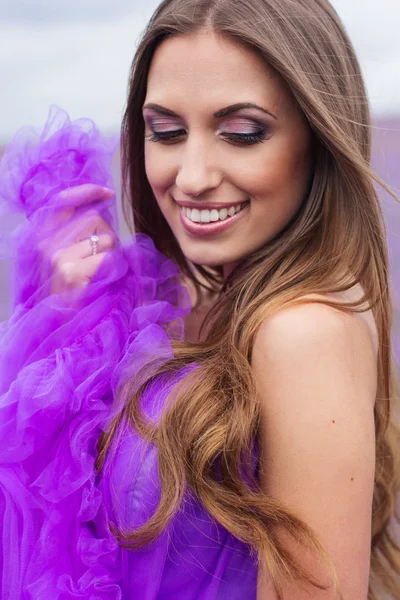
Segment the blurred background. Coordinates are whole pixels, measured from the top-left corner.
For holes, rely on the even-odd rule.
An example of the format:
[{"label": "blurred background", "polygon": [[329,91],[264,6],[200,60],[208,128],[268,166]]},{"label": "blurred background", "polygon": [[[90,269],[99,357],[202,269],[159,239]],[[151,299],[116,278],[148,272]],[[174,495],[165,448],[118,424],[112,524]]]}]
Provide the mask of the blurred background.
[{"label": "blurred background", "polygon": [[[124,107],[129,67],[141,32],[159,2],[154,0],[0,0],[0,155],[13,135],[21,126],[30,125],[41,128],[46,120],[50,105],[55,104],[66,110],[72,119],[86,117],[93,119],[104,133],[118,132]],[[398,28],[400,21],[400,4],[398,0],[331,0],[340,15],[355,46],[365,77],[374,120],[373,164],[378,174],[400,195],[400,42]],[[386,217],[391,259],[391,274],[396,311],[394,332],[395,350],[399,364],[400,349],[400,205],[379,190]],[[0,261],[0,321],[7,316],[8,306],[7,281],[7,264]]]}]

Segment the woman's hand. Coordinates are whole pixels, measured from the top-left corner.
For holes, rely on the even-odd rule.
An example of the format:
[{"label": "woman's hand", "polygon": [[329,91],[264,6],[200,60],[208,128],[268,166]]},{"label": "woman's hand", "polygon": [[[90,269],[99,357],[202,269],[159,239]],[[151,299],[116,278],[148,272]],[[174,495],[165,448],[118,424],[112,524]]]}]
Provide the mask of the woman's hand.
[{"label": "woman's hand", "polygon": [[[41,231],[41,241],[39,245],[39,249],[43,257],[49,261],[52,279],[51,286],[51,293],[59,293],[87,286],[105,258],[107,252],[118,244],[118,235],[99,214],[99,203],[111,198],[114,194],[113,190],[94,184],[84,184],[64,190],[59,194],[60,204],[68,204],[44,223],[44,227]],[[91,234],[98,236],[97,253],[93,256],[93,248],[90,239]]]}]

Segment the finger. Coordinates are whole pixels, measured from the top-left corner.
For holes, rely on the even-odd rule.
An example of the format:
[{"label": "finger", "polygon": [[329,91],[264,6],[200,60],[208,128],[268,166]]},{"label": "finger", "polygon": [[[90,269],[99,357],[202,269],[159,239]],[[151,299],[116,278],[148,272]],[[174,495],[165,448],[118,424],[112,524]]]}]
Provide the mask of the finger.
[{"label": "finger", "polygon": [[72,260],[80,259],[92,254],[92,246],[89,240],[90,236],[94,234],[101,236],[104,234],[109,234],[106,238],[101,237],[98,247],[98,253],[112,245],[117,246],[119,242],[119,238],[117,234],[107,222],[94,212],[77,218],[72,218],[71,221],[55,232],[49,237],[44,235],[37,245],[40,252],[44,260],[48,261],[56,270],[60,261],[72,256]]},{"label": "finger", "polygon": [[109,224],[94,210],[88,210],[86,214],[76,215],[66,224],[63,227],[52,239],[54,249],[61,249],[87,239],[94,234],[108,233],[117,239],[117,235]]},{"label": "finger", "polygon": [[111,198],[115,195],[114,191],[109,188],[95,184],[84,184],[65,189],[58,193],[56,197],[56,205],[48,207],[48,211],[42,214],[42,221],[39,228],[42,236],[55,233],[61,227],[71,219],[76,211],[85,206],[94,202],[101,202]]},{"label": "finger", "polygon": [[[93,256],[93,246],[89,236],[88,238],[61,250],[54,252],[51,259],[51,263],[56,270],[61,270],[64,263],[74,263],[82,259]],[[97,252],[94,256],[103,252],[105,252],[113,248],[116,244],[116,236],[109,233],[103,234],[96,234],[98,238],[97,247]]]},{"label": "finger", "polygon": [[89,238],[78,243],[73,247],[76,256],[80,258],[84,258],[92,256],[111,249],[115,246],[116,239],[112,234],[106,233],[104,234],[96,234],[98,238],[97,245],[97,250],[96,254],[93,254],[93,244]]},{"label": "finger", "polygon": [[93,234],[104,233],[108,233],[116,235],[113,229],[102,217],[95,209],[89,209],[86,213],[78,216],[69,224],[67,230],[70,238],[71,234],[75,235],[75,241],[78,242],[88,238]]},{"label": "finger", "polygon": [[58,195],[58,199],[63,203],[70,205],[77,206],[90,203],[95,201],[99,201],[109,199],[115,195],[115,192],[110,188],[94,184],[86,183],[88,184],[83,184],[62,190]]},{"label": "finger", "polygon": [[41,221],[38,227],[38,231],[40,232],[40,236],[42,237],[55,234],[61,226],[72,218],[75,211],[74,207],[65,207],[48,210],[47,212],[43,211]]},{"label": "finger", "polygon": [[107,254],[103,251],[102,253],[86,258],[80,261],[66,261],[62,263],[52,279],[51,293],[59,294],[64,292],[83,288],[87,286],[103,262]]},{"label": "finger", "polygon": [[107,252],[104,251],[99,254],[93,255],[86,258],[81,264],[83,263],[85,264],[85,268],[83,272],[83,277],[87,281],[83,283],[88,283],[92,279],[107,256]]}]

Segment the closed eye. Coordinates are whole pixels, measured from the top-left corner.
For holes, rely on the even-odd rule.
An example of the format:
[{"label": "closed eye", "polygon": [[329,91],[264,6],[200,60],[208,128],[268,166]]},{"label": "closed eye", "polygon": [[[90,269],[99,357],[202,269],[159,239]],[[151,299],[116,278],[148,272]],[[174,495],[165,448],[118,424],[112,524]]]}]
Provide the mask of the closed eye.
[{"label": "closed eye", "polygon": [[[264,128],[253,133],[246,134],[244,133],[224,133],[223,137],[234,143],[238,143],[242,145],[250,145],[263,142],[264,140],[268,139],[267,133]],[[165,132],[158,132],[154,131],[145,137],[149,142],[167,142],[176,140],[187,132],[183,129]]]}]

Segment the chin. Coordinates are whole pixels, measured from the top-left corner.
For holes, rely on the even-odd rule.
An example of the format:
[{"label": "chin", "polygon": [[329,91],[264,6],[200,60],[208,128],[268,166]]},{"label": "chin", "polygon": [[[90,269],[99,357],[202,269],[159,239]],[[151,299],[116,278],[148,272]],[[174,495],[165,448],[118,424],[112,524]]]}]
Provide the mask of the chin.
[{"label": "chin", "polygon": [[225,264],[216,258],[214,259],[209,258],[205,259],[204,256],[200,256],[192,255],[185,254],[185,256],[191,263],[199,265],[206,267],[219,267],[224,265]]},{"label": "chin", "polygon": [[193,252],[185,252],[182,247],[182,250],[187,260],[194,264],[200,265],[206,267],[224,267],[233,263],[238,264],[243,258],[228,258],[224,256],[213,254],[211,252],[206,254],[203,251],[201,254]]},{"label": "chin", "polygon": [[249,254],[243,251],[239,254],[233,254],[232,249],[235,245],[237,250],[237,243],[229,243],[223,248],[220,247],[220,240],[210,240],[205,243],[205,240],[192,240],[182,239],[178,232],[174,232],[171,226],[175,238],[184,256],[189,262],[206,267],[221,267],[241,262]]}]

